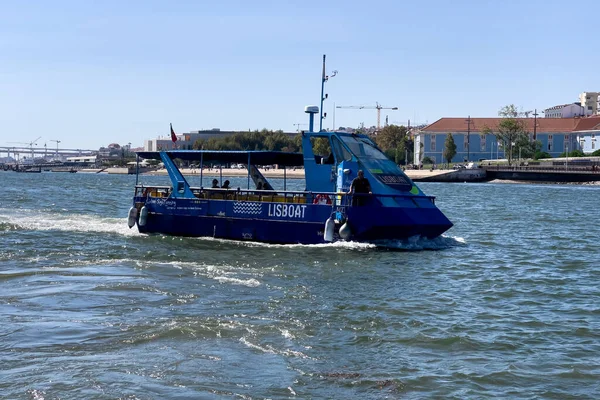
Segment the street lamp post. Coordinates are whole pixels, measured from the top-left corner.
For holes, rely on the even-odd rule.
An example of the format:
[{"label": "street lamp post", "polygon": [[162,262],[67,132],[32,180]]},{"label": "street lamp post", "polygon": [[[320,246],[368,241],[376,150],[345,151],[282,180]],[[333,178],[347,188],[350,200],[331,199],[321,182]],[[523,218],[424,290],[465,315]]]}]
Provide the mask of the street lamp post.
[{"label": "street lamp post", "polygon": [[534,128],[533,139],[534,143],[536,141],[537,131],[537,115],[538,117],[537,109],[535,109],[534,114]]},{"label": "street lamp post", "polygon": [[472,120],[469,115],[465,122],[467,122],[467,161],[470,161],[470,127]]}]

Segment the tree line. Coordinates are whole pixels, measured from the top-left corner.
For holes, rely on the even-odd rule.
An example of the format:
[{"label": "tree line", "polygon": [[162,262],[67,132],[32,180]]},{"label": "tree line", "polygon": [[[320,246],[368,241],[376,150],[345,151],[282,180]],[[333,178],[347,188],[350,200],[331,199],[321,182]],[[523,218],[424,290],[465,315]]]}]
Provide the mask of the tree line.
[{"label": "tree line", "polygon": [[[279,130],[275,131],[264,129],[250,132],[239,132],[222,138],[200,139],[194,143],[193,148],[197,150],[260,150],[294,152],[302,152],[302,138],[300,134],[293,136],[288,135]],[[389,125],[380,130],[373,138],[380,149],[392,160],[399,164],[404,164],[405,160],[411,160],[413,155],[413,141],[408,134],[406,126]],[[313,150],[317,155],[326,156],[330,153],[329,142],[324,138],[312,138]]]},{"label": "tree line", "polygon": [[195,141],[193,148],[197,150],[262,150],[292,152],[297,152],[301,150],[301,135],[290,136],[284,133],[280,130],[275,131],[263,129],[249,132],[239,132],[225,137],[217,138],[211,138],[207,140],[199,139]]}]

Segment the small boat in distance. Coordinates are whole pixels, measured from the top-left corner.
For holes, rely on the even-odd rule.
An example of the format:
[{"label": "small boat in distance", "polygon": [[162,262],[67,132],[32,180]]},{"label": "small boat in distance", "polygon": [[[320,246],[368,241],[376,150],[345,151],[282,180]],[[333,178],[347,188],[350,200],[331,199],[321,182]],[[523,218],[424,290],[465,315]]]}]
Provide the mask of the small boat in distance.
[{"label": "small boat in distance", "polygon": [[[399,166],[389,159],[367,135],[340,132],[314,131],[315,114],[319,113],[319,107],[309,106],[304,109],[309,116],[309,130],[302,133],[302,153],[266,151],[230,151],[178,150],[137,153],[138,159],[152,159],[162,161],[171,181],[171,186],[147,186],[140,183],[137,173],[133,204],[129,212],[128,223],[130,227],[137,225],[139,232],[194,237],[210,237],[286,244],[290,243],[313,244],[342,240],[365,241],[404,239],[416,236],[434,238],[451,228],[453,224],[436,206],[434,197],[425,195],[404,173]],[[203,166],[209,163],[244,165],[248,172],[246,189],[192,187],[177,166],[178,162],[198,164],[202,181]],[[286,191],[286,170],[290,167],[303,167],[305,172],[305,191]],[[263,165],[276,165],[284,171],[284,190],[275,189],[257,168]],[[371,193],[348,193],[353,181],[361,169],[371,185]],[[332,153],[327,157],[316,155],[313,150],[314,139],[326,140]]]}]

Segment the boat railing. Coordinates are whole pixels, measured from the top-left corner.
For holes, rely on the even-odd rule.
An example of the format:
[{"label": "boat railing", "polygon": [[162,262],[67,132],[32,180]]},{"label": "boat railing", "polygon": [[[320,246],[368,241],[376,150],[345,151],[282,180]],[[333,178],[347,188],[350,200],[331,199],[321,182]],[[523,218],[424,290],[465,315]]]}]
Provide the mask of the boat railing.
[{"label": "boat railing", "polygon": [[[316,204],[327,205],[346,208],[355,205],[363,205],[375,200],[387,198],[406,199],[414,202],[416,196],[409,194],[371,194],[335,192],[297,191],[265,190],[233,188],[215,188],[191,187],[189,188],[196,198],[211,200],[225,200],[271,202],[284,203],[309,204]],[[135,197],[152,197],[165,198],[169,197],[173,189],[169,186],[152,186],[136,185]],[[431,196],[419,196],[419,198],[425,198],[435,205],[435,197]]]}]

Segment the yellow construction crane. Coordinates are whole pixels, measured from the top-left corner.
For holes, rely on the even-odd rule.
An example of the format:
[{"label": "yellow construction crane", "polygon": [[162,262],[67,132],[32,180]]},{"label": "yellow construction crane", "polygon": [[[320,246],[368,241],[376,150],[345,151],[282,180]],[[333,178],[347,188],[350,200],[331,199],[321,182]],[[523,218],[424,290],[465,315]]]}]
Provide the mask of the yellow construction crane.
[{"label": "yellow construction crane", "polygon": [[384,109],[394,110],[398,110],[398,107],[385,107],[381,106],[378,102],[376,102],[376,106],[336,106],[336,108],[345,109],[377,109],[377,129],[379,132],[380,128],[380,124],[381,110]]}]

